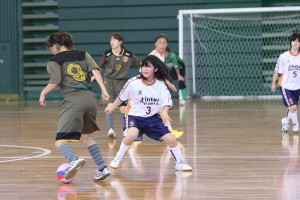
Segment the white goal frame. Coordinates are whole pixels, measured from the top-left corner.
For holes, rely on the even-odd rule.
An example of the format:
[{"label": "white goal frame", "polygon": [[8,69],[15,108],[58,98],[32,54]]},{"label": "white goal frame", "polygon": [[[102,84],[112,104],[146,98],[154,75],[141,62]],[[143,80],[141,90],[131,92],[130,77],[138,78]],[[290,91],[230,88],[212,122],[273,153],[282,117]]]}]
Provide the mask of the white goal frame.
[{"label": "white goal frame", "polygon": [[[188,10],[179,10],[178,20],[179,22],[179,54],[180,58],[184,58],[183,49],[184,44],[182,43],[184,42],[183,37],[184,37],[183,32],[184,27],[183,23],[185,15],[189,15],[190,19],[194,18],[193,17],[193,15],[198,14],[210,14],[231,13],[242,13],[246,12],[248,13],[269,12],[274,12],[295,11],[299,11],[300,13],[300,6],[291,6],[287,7],[267,7],[245,8],[240,8],[218,9],[200,9],[194,10],[196,9]],[[194,43],[194,29],[192,20],[191,20],[190,21],[191,46],[192,74],[192,91],[195,95],[196,91],[195,68]],[[271,97],[267,97],[265,98],[269,98]],[[278,94],[277,97],[278,99]]]}]

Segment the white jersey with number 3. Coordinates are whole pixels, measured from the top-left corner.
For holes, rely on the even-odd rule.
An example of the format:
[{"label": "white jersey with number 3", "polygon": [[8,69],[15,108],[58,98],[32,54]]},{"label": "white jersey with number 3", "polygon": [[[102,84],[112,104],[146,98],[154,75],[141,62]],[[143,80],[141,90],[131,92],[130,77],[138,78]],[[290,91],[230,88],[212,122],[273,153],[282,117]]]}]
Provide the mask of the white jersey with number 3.
[{"label": "white jersey with number 3", "polygon": [[296,90],[300,89],[300,53],[296,54],[298,55],[292,55],[291,51],[287,51],[280,55],[278,59],[274,72],[280,74],[282,74],[278,83],[280,87],[290,90]]},{"label": "white jersey with number 3", "polygon": [[133,77],[127,81],[122,90],[119,94],[118,98],[122,101],[129,100],[125,112],[126,114],[135,116],[144,117],[149,117],[154,115],[160,112],[164,106],[168,106],[172,109],[173,105],[170,93],[167,87],[164,82],[156,79],[154,81],[152,84],[148,84],[142,79],[138,77]]}]

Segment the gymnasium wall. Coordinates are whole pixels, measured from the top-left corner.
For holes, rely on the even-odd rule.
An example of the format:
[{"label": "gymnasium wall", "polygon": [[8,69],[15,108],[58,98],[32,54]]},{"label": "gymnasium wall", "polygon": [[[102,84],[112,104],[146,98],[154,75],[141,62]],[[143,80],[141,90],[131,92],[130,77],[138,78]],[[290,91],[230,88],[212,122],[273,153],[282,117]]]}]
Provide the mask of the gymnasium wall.
[{"label": "gymnasium wall", "polygon": [[[59,26],[60,31],[67,31],[73,34],[76,41],[76,48],[89,51],[96,61],[98,62],[104,51],[109,48],[109,37],[112,32],[121,32],[125,38],[125,47],[134,53],[137,57],[142,58],[154,49],[154,39],[158,34],[163,33],[167,35],[169,40],[169,45],[173,52],[178,53],[178,22],[177,17],[179,9],[198,9],[242,7],[260,7],[261,3],[259,0],[240,1],[218,0],[157,0],[146,0],[140,1],[136,0],[126,1],[121,0],[109,1],[101,1],[93,0],[87,1],[73,0],[71,5],[69,0],[58,0]],[[130,71],[131,76],[137,75],[138,70],[134,68]],[[173,93],[172,96],[176,97],[178,93]],[[97,90],[98,86],[93,89]]]},{"label": "gymnasium wall", "polygon": [[[0,95],[4,95],[4,99],[10,98],[11,94],[19,96],[21,100],[31,99],[36,100],[42,87],[47,83],[45,65],[50,54],[45,49],[43,43],[45,36],[52,31],[68,31],[75,37],[77,49],[88,50],[97,62],[101,56],[104,50],[109,49],[109,35],[113,32],[121,32],[125,37],[125,46],[140,58],[141,58],[150,52],[154,47],[153,41],[156,35],[160,33],[165,33],[169,38],[169,45],[174,52],[178,53],[178,22],[177,17],[179,9],[196,9],[229,8],[280,6],[288,6],[299,5],[299,3],[294,1],[272,1],[250,0],[246,1],[242,0],[131,0],[116,0],[112,1],[104,0],[28,0],[0,0],[0,7],[1,11],[0,16],[0,60],[1,74]],[[57,92],[52,98],[61,98]],[[130,73],[135,74],[137,69],[132,69]],[[48,8],[50,12],[46,11]]]},{"label": "gymnasium wall", "polygon": [[18,11],[17,0],[1,0],[0,3],[0,64],[0,100],[7,100],[11,98],[17,98],[12,94],[17,94],[19,86],[19,77],[18,79],[19,71],[19,64],[18,49],[19,51],[18,44],[19,37],[18,26]]}]

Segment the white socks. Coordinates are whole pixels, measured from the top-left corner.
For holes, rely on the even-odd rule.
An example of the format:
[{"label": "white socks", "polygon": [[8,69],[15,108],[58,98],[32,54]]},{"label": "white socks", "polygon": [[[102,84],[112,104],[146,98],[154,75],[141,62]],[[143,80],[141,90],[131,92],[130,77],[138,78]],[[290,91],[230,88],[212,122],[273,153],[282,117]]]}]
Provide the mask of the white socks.
[{"label": "white socks", "polygon": [[287,117],[291,119],[293,124],[298,124],[298,119],[297,112],[298,111],[294,112],[289,111],[289,115],[288,113],[289,116]]},{"label": "white socks", "polygon": [[121,159],[123,159],[123,158],[128,150],[131,146],[131,145],[128,146],[123,143],[123,141],[122,141],[118,152],[117,153],[117,157]]},{"label": "white socks", "polygon": [[173,155],[176,161],[176,163],[180,162],[182,159],[182,155],[181,150],[179,146],[179,142],[178,145],[176,147],[172,148],[169,147],[171,152]]}]

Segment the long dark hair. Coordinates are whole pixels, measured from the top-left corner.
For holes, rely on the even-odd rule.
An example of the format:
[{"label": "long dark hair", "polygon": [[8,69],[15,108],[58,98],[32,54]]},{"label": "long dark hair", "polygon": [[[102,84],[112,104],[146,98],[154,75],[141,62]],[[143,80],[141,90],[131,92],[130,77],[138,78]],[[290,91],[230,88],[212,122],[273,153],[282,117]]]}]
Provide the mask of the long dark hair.
[{"label": "long dark hair", "polygon": [[50,35],[45,42],[45,46],[48,48],[52,47],[55,44],[57,44],[61,46],[64,46],[70,50],[72,50],[74,48],[74,44],[73,37],[67,32],[55,32]]},{"label": "long dark hair", "polygon": [[[155,78],[162,81],[169,80],[170,80],[170,73],[168,68],[164,62],[162,61],[157,57],[153,55],[148,55],[142,59],[141,67],[150,65],[149,64],[149,62],[155,67],[158,69],[154,74]],[[145,79],[144,78],[143,75],[141,73],[141,78]]]}]

